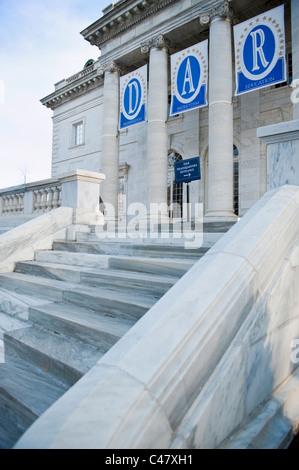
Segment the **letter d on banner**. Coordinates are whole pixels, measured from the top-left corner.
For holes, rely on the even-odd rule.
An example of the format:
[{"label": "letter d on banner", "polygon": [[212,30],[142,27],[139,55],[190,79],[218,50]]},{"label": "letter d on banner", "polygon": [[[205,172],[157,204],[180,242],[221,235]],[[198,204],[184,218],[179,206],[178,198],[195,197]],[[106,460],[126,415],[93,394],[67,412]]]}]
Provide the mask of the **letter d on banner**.
[{"label": "letter d on banner", "polygon": [[122,129],[135,124],[143,122],[146,120],[147,90],[147,64],[139,69],[120,78],[120,121],[119,128]]}]

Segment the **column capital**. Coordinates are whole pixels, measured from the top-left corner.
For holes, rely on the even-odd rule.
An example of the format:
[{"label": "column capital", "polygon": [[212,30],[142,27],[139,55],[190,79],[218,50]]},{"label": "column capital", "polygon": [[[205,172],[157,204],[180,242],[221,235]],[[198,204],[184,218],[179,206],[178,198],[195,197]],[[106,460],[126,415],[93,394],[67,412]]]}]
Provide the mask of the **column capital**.
[{"label": "column capital", "polygon": [[126,69],[115,61],[113,60],[111,60],[107,62],[100,67],[99,75],[105,75],[106,72],[113,73],[115,73],[119,75],[126,73]]},{"label": "column capital", "polygon": [[149,39],[141,44],[141,52],[143,53],[147,53],[149,52],[151,48],[163,49],[168,51],[170,47],[170,41],[167,39],[161,34],[157,36]]},{"label": "column capital", "polygon": [[200,17],[200,23],[202,26],[206,26],[210,24],[213,19],[218,18],[233,20],[233,11],[228,0],[225,0],[223,3],[218,6],[211,9],[211,10],[201,14]]}]

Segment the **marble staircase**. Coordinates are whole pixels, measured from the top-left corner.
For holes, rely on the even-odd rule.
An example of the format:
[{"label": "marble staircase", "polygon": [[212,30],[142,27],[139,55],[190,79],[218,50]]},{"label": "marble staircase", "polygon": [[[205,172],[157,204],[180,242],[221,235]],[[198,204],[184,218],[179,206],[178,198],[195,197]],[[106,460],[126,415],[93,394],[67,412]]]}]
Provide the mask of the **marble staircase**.
[{"label": "marble staircase", "polygon": [[0,448],[11,448],[30,425],[92,367],[177,281],[209,248],[211,244],[187,251],[182,243],[155,239],[146,243],[130,240],[99,240],[91,227],[88,233],[78,233],[76,241],[54,241],[52,251],[36,251],[34,261],[17,262],[14,272],[0,274]]}]

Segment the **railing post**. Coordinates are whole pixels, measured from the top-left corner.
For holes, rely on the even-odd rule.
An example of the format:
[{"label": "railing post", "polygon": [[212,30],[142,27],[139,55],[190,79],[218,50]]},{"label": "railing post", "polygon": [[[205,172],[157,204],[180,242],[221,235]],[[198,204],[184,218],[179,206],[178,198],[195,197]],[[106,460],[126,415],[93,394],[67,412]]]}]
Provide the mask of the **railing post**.
[{"label": "railing post", "polygon": [[58,177],[61,183],[61,205],[67,207],[71,207],[75,209],[74,218],[74,223],[85,224],[94,223],[99,224],[103,224],[103,215],[99,209],[99,185],[105,178],[104,174],[82,170],[76,170],[62,175]]},{"label": "railing post", "polygon": [[31,191],[26,191],[24,195],[24,214],[32,214],[34,211],[34,193],[31,189]]}]

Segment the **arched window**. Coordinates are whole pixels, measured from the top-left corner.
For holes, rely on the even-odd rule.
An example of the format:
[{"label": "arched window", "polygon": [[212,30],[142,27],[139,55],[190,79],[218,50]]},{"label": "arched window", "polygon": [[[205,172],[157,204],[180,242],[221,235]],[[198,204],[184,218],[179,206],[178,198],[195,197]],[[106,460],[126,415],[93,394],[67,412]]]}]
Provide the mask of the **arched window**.
[{"label": "arched window", "polygon": [[168,174],[167,197],[167,201],[169,209],[169,215],[170,219],[182,218],[183,202],[183,183],[176,184],[174,176],[174,163],[178,161],[182,160],[182,156],[180,154],[173,152],[168,155]]}]

